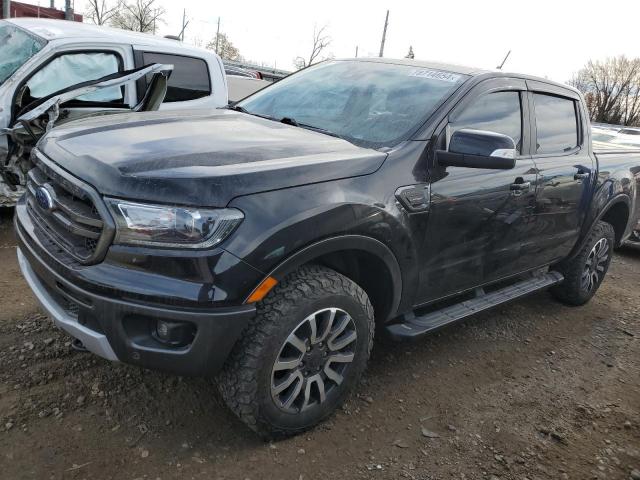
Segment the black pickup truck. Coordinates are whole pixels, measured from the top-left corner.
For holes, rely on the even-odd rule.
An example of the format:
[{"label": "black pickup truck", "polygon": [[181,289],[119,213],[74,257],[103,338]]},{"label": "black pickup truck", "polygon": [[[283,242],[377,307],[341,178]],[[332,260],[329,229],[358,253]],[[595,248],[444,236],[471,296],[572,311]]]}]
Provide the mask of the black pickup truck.
[{"label": "black pickup truck", "polygon": [[226,109],[210,112],[161,112],[129,114],[71,122],[50,130],[32,152],[27,192],[16,208],[15,222],[22,273],[54,322],[94,353],[111,360],[188,375],[213,375],[229,407],[250,427],[267,438],[296,434],[322,421],[339,406],[364,371],[376,331],[400,339],[415,338],[480,311],[547,287],[559,301],[581,306],[594,295],[605,276],[614,248],[627,239],[640,220],[640,152],[613,151],[594,154],[584,102],[577,90],[544,79],[408,60],[359,59],[326,62],[299,72]]}]

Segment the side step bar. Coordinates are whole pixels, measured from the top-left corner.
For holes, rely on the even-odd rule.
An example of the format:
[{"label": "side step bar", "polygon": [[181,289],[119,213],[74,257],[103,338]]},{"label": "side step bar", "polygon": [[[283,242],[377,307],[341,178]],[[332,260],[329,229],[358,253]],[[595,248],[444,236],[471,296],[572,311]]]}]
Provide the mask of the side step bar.
[{"label": "side step bar", "polygon": [[417,337],[498,305],[514,300],[563,281],[564,277],[559,272],[552,271],[526,279],[487,294],[481,289],[477,290],[476,297],[421,316],[405,315],[405,322],[397,323],[385,327],[393,339],[409,339]]}]

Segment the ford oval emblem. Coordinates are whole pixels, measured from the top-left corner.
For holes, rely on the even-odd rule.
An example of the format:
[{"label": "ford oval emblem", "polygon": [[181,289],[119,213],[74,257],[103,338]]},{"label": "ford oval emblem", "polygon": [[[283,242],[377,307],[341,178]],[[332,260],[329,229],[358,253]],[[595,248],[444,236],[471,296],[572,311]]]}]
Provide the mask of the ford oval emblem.
[{"label": "ford oval emblem", "polygon": [[50,211],[54,208],[54,202],[51,193],[44,187],[39,187],[35,189],[35,197],[38,204],[43,210]]}]

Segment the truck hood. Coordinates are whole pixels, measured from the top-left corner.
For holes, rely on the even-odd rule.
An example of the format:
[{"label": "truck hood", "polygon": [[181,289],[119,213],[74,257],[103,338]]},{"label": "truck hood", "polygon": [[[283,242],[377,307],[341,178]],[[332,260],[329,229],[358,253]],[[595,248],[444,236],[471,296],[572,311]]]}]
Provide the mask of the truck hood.
[{"label": "truck hood", "polygon": [[230,110],[216,110],[201,112],[152,112],[92,118],[63,125],[52,130],[38,143],[39,150],[66,170],[90,184],[103,195],[150,202],[217,207],[227,205],[234,197],[265,191],[369,174],[377,170],[386,158],[386,153],[359,147],[339,138]]}]

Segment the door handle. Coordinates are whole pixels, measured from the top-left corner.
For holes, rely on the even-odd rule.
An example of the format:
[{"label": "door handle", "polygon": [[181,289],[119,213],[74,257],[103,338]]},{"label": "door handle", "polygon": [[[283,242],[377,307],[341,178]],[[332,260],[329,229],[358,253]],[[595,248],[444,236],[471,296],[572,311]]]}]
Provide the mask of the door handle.
[{"label": "door handle", "polygon": [[583,172],[577,172],[574,176],[574,180],[581,180],[585,179],[589,177],[589,173]]},{"label": "door handle", "polygon": [[531,182],[517,182],[510,185],[510,190],[513,191],[520,192],[529,190],[531,186]]}]

